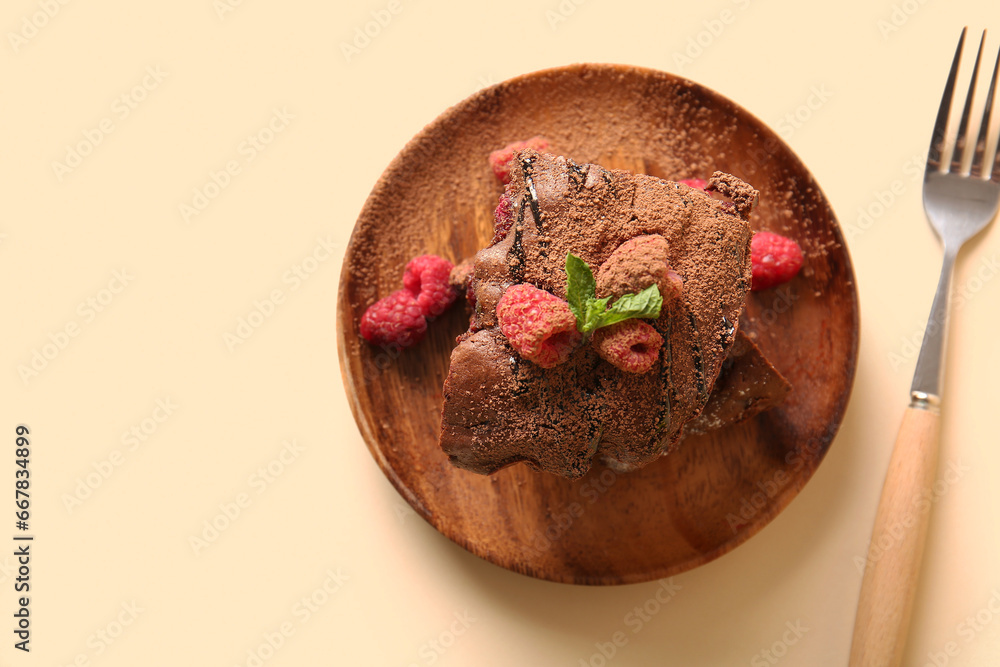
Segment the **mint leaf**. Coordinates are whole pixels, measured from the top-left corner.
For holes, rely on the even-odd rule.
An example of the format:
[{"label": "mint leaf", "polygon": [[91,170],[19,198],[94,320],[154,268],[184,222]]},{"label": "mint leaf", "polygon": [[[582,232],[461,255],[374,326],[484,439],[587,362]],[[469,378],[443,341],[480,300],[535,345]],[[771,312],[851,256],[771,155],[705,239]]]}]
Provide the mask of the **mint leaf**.
[{"label": "mint leaf", "polygon": [[592,297],[586,301],[582,324],[578,322],[578,328],[583,334],[588,334],[601,326],[602,319],[607,311],[607,308],[610,297],[598,299]]},{"label": "mint leaf", "polygon": [[571,311],[577,319],[577,328],[581,333],[588,335],[598,328],[633,318],[659,318],[663,299],[656,284],[652,285],[637,294],[626,294],[617,299],[609,309],[608,304],[612,297],[596,299],[596,281],[588,264],[580,258],[568,252],[566,262],[567,286],[567,301]]},{"label": "mint leaf", "polygon": [[638,294],[625,294],[614,302],[608,310],[601,315],[600,322],[595,328],[606,326],[625,320],[633,318],[659,318],[662,300],[657,284],[653,284],[648,287]]},{"label": "mint leaf", "polygon": [[583,325],[587,318],[586,314],[587,302],[595,297],[596,281],[588,264],[580,258],[568,252],[566,260],[567,286],[567,301],[571,311],[577,318],[579,330],[583,331]]}]

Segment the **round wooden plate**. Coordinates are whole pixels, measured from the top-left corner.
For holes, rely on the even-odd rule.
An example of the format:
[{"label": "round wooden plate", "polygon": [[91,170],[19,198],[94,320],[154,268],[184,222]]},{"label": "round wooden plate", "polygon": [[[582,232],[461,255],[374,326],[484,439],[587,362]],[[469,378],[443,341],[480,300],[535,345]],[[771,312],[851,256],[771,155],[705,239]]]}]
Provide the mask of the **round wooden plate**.
[{"label": "round wooden plate", "polygon": [[[345,259],[338,297],[338,340],[344,385],[363,438],[385,475],[416,511],[446,536],[478,556],[517,572],[558,582],[594,584],[635,583],[676,574],[720,556],[755,534],[789,503],[816,470],[840,425],[854,378],[858,340],[858,303],[851,263],[832,210],[808,170],[773,132],[739,106],[706,88],[667,73],[617,65],[574,65],[525,75],[482,90],[439,116],[404,147],[377,182],[357,221]],[[452,467],[438,445],[443,382],[456,336],[467,328],[468,318],[461,303],[430,325],[427,337],[418,346],[400,351],[375,348],[359,338],[358,322],[367,305],[401,287],[402,268],[412,256],[434,252],[456,262],[484,247],[492,238],[492,212],[502,187],[486,164],[489,152],[510,142],[538,135],[549,138],[552,152],[611,168],[623,168],[673,180],[710,174],[715,168],[732,173],[759,188],[762,197],[750,224],[797,238],[807,258],[801,274],[785,286],[751,294],[741,324],[794,387],[785,403],[740,425],[683,441],[674,453],[632,474],[617,474],[598,464],[581,480],[570,481],[516,464],[488,478]]]}]

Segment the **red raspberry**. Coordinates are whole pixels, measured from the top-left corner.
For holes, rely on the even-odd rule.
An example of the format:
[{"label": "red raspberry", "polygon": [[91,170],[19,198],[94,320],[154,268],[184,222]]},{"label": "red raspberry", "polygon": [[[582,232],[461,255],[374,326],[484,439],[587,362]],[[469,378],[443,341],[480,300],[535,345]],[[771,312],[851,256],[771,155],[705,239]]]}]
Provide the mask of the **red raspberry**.
[{"label": "red raspberry", "polygon": [[510,343],[521,356],[544,368],[551,368],[566,361],[571,353],[581,342],[582,336],[577,330],[577,321],[568,303],[548,292],[529,284],[516,284],[507,289],[497,304],[496,311],[501,330]]},{"label": "red raspberry", "polygon": [[363,338],[372,344],[381,346],[394,344],[404,347],[412,346],[421,340],[427,329],[427,323],[415,296],[406,289],[397,291],[375,303],[366,310],[360,321],[360,332]]},{"label": "red raspberry", "polygon": [[599,268],[596,278],[596,290],[598,297],[611,296],[618,297],[630,293],[638,293],[653,284],[657,284],[665,304],[673,298],[680,295],[683,290],[683,281],[678,274],[671,270],[668,263],[669,245],[665,238],[660,235],[654,234],[635,237],[620,245]]},{"label": "red raspberry", "polygon": [[634,373],[645,373],[654,365],[658,358],[664,338],[649,324],[635,318],[595,330],[592,342],[601,357],[623,371]]},{"label": "red raspberry", "polygon": [[666,275],[658,284],[661,296],[664,304],[668,304],[671,300],[681,296],[684,288],[683,278],[671,269],[668,268]]},{"label": "red raspberry", "polygon": [[494,236],[490,244],[493,245],[506,238],[513,223],[513,210],[512,201],[506,189],[504,193],[500,195],[497,206],[494,212]]},{"label": "red raspberry", "polygon": [[788,281],[796,276],[803,264],[803,254],[797,242],[792,239],[770,232],[762,231],[754,234],[751,243],[752,277],[752,290],[756,291],[763,290]]},{"label": "red raspberry", "polygon": [[528,148],[532,148],[539,152],[543,152],[547,150],[549,146],[549,141],[539,135],[526,140],[513,142],[500,149],[494,151],[490,154],[488,159],[493,172],[502,183],[510,183],[510,172],[513,153]]},{"label": "red raspberry", "polygon": [[688,179],[682,179],[677,181],[677,182],[699,190],[706,190],[708,184],[706,180],[698,178],[690,178]]},{"label": "red raspberry", "polygon": [[438,316],[453,303],[457,296],[457,292],[450,283],[449,278],[453,265],[447,260],[435,255],[422,255],[412,259],[405,267],[403,278],[403,285],[415,297],[424,316]]}]

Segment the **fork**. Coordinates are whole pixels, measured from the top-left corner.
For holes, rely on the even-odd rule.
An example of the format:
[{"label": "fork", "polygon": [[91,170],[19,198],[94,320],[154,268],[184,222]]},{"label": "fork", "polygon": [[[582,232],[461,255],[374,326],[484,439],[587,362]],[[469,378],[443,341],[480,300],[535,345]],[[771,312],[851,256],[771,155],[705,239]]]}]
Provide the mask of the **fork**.
[{"label": "fork", "polygon": [[[944,91],[931,140],[924,177],[923,198],[925,212],[944,247],[943,265],[911,386],[910,401],[897,436],[882,491],[868,552],[855,624],[849,663],[852,667],[883,667],[901,664],[928,524],[930,491],[937,465],[940,431],[941,391],[951,278],[956,257],[963,244],[986,227],[996,215],[1000,201],[1000,154],[995,137],[988,151],[987,139],[1000,62],[1000,52],[992,76],[975,147],[969,146],[969,120],[986,31],[980,43],[950,162],[946,163],[946,133],[958,69],[967,32],[963,29]],[[963,171],[963,162],[970,147],[972,151],[970,171]],[[986,160],[995,152],[992,164]]]}]

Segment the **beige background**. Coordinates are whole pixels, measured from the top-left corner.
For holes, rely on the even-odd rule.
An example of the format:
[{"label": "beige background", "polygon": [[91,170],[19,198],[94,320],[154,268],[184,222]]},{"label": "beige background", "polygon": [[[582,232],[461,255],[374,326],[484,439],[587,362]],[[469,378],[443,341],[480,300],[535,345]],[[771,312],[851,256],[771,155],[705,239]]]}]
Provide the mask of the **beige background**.
[{"label": "beige background", "polygon": [[[0,245],[0,308],[4,315],[0,429],[7,441],[6,484],[13,486],[15,425],[32,429],[31,654],[14,651],[10,625],[15,606],[13,555],[0,556],[0,665],[558,665],[603,664],[597,647],[623,631],[628,640],[608,665],[844,665],[861,577],[853,559],[863,554],[915,359],[915,350],[937,278],[941,249],[922,215],[918,173],[960,26],[1000,28],[1000,6],[989,0],[805,3],[771,0],[616,3],[607,0],[479,3],[403,0],[345,3],[196,0],[158,4],[108,0],[8,0],[3,6]],[[672,580],[681,589],[636,632],[628,614],[654,597],[660,583],[587,589],[538,581],[500,569],[461,550],[412,513],[379,471],[356,430],[342,387],[334,342],[335,296],[343,252],[359,209],[382,170],[406,141],[443,110],[481,87],[524,72],[579,61],[630,63],[681,73],[728,96],[780,131],[822,184],[850,237],[862,307],[861,358],[851,406],[827,459],[798,498],[767,528],[731,554]],[[942,465],[957,470],[934,505],[907,665],[923,665],[954,640],[953,665],[1000,665],[1000,459],[996,439],[1000,226],[995,225],[963,254],[954,284],[967,295],[953,319],[943,427]],[[342,50],[374,18],[389,22],[349,59]],[[13,489],[0,526],[0,555],[13,552]],[[676,58],[700,38],[705,46],[686,64]],[[1000,31],[989,40],[991,63]],[[881,213],[865,222],[858,209]]]}]

